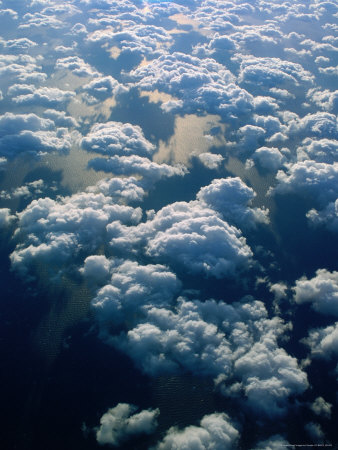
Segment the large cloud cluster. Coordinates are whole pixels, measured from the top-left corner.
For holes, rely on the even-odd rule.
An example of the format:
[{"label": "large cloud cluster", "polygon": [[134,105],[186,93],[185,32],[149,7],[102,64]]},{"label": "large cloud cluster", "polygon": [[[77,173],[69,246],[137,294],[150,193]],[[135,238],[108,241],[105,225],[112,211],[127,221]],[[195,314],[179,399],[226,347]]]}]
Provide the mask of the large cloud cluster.
[{"label": "large cloud cluster", "polygon": [[108,227],[108,231],[112,246],[126,250],[131,249],[135,246],[142,246],[146,254],[159,261],[169,261],[172,265],[177,265],[191,273],[201,273],[207,276],[214,276],[218,278],[225,276],[234,276],[241,268],[249,266],[253,254],[237,225],[245,228],[258,222],[267,222],[267,211],[256,208],[251,208],[249,204],[254,195],[253,190],[249,188],[238,178],[216,179],[208,186],[201,189],[197,195],[197,200],[189,202],[176,202],[161,209],[148,220],[135,227],[128,227],[112,225]]},{"label": "large cloud cluster", "polygon": [[214,377],[225,396],[245,398],[247,405],[264,416],[278,416],[287,413],[288,396],[302,393],[308,386],[306,374],[298,367],[297,360],[286,353],[277,343],[278,337],[285,331],[285,326],[279,318],[269,319],[263,303],[258,301],[244,301],[230,305],[212,300],[201,302],[197,300],[191,301],[180,298],[174,311],[166,308],[150,307],[146,319],[117,340],[118,345],[131,356],[144,371],[152,375],[169,371],[174,372],[180,370]]},{"label": "large cloud cluster", "polygon": [[61,197],[56,200],[48,198],[41,198],[30,203],[22,212],[17,214],[18,218],[18,227],[15,234],[20,241],[11,256],[12,265],[21,273],[27,273],[35,262],[42,262],[48,265],[62,266],[66,262],[94,251],[105,242],[105,233],[107,224],[115,221],[132,224],[139,221],[141,217],[141,210],[126,206],[115,204],[111,197],[107,197],[102,194],[88,193],[75,194],[69,197]]},{"label": "large cloud cluster", "polygon": [[137,86],[145,90],[152,90],[156,89],[173,95],[179,98],[179,101],[172,101],[162,106],[166,109],[183,108],[184,112],[196,112],[202,109],[210,113],[217,113],[230,119],[239,114],[245,114],[254,108],[253,97],[246,91],[235,84],[235,77],[224,66],[209,58],[204,59],[177,52],[167,55],[163,55],[151,61],[145,66],[139,67],[130,73],[133,79],[137,80]]}]

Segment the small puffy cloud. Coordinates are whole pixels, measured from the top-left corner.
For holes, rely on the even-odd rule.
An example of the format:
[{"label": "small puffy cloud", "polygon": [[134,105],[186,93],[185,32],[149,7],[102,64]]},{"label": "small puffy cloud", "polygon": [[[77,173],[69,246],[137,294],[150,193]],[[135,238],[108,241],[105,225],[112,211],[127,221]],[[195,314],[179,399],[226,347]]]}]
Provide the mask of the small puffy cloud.
[{"label": "small puffy cloud", "polygon": [[304,427],[307,433],[314,442],[324,442],[325,436],[322,430],[320,425],[317,423],[311,422],[307,424]]},{"label": "small puffy cloud", "polygon": [[58,29],[65,28],[66,25],[65,22],[58,19],[55,16],[43,14],[39,12],[34,13],[27,13],[24,15],[20,24],[18,27],[20,29],[28,29],[45,28]]},{"label": "small puffy cloud", "polygon": [[326,402],[324,398],[322,397],[317,397],[310,407],[311,409],[316,415],[321,416],[328,418],[332,417],[331,416],[332,404]]},{"label": "small puffy cloud", "polygon": [[216,413],[204,416],[200,422],[200,426],[189,426],[181,430],[176,427],[170,428],[161,442],[158,443],[154,450],[191,449],[197,449],[229,450],[235,448],[239,438],[239,432],[232,423],[229,417],[224,413]]},{"label": "small puffy cloud", "polygon": [[224,159],[222,155],[218,154],[214,154],[209,152],[204,152],[206,153],[199,153],[198,157],[204,166],[210,169],[218,169],[220,165],[223,160]]},{"label": "small puffy cloud", "polygon": [[110,76],[100,77],[96,78],[90,82],[82,86],[82,90],[86,92],[93,97],[99,100],[104,100],[126,90],[116,79],[109,75]]},{"label": "small puffy cloud", "polygon": [[273,147],[260,147],[255,151],[253,155],[253,159],[258,162],[259,165],[265,169],[272,171],[275,171],[281,168],[285,159],[285,157],[277,148]]},{"label": "small puffy cloud", "polygon": [[275,435],[264,441],[259,441],[253,450],[280,450],[285,447],[286,448],[290,447],[291,448],[292,446],[285,438],[279,435]]},{"label": "small puffy cloud", "polygon": [[214,179],[208,186],[202,187],[195,197],[200,201],[205,203],[209,207],[221,213],[224,219],[233,224],[240,227],[252,226],[257,222],[268,222],[267,211],[257,208],[252,208],[249,206],[256,194],[253,189],[248,187],[239,177],[232,178]]},{"label": "small puffy cloud", "polygon": [[68,151],[72,144],[72,136],[66,128],[56,128],[54,122],[49,119],[42,118],[33,113],[27,114],[20,114],[6,113],[0,117],[0,154],[10,158],[15,157],[21,153],[29,152],[34,155],[38,155],[45,152],[56,151],[61,152]]},{"label": "small puffy cloud", "polygon": [[16,38],[18,39],[14,39],[6,41],[1,41],[0,39],[0,42],[7,50],[12,51],[23,51],[36,46],[38,45],[37,43],[27,38]]},{"label": "small puffy cloud", "polygon": [[[35,88],[28,92],[16,96],[11,100],[20,105],[25,105],[48,106],[55,106],[69,102],[74,96],[75,98],[75,93],[71,91],[66,91],[58,88],[48,87]],[[26,89],[28,90],[28,86]]]},{"label": "small puffy cloud", "polygon": [[143,410],[136,414],[138,408],[133,405],[124,403],[120,403],[116,406],[108,410],[100,419],[100,427],[96,429],[96,437],[97,441],[100,445],[109,444],[116,447],[133,437],[143,434],[150,434],[154,432],[157,426],[157,418],[160,413],[159,409],[151,410],[153,409]]},{"label": "small puffy cloud", "polygon": [[292,136],[297,135],[307,137],[313,136],[320,139],[334,139],[338,137],[338,120],[335,115],[327,112],[317,112],[312,114],[308,114],[302,118],[300,118],[295,114],[291,114],[287,111],[280,114],[288,124],[288,134]]},{"label": "small puffy cloud", "polygon": [[325,269],[317,269],[316,276],[311,279],[303,277],[296,281],[296,285],[293,289],[294,293],[294,300],[297,304],[310,303],[313,309],[319,313],[338,316],[338,272],[330,272]]},{"label": "small puffy cloud", "polygon": [[311,160],[307,160],[291,164],[284,164],[287,168],[287,172],[279,170],[276,176],[278,182],[275,188],[269,192],[283,194],[296,192],[303,195],[305,194],[310,196],[321,203],[327,204],[328,202],[336,199],[338,195],[338,163],[329,164],[317,162]]},{"label": "small puffy cloud", "polygon": [[269,287],[270,292],[271,292],[274,294],[275,300],[279,301],[280,300],[287,297],[287,291],[288,287],[287,284],[283,283],[284,282],[280,282],[278,283],[270,284]]},{"label": "small puffy cloud", "polygon": [[4,227],[9,225],[15,218],[15,216],[11,215],[11,213],[10,209],[6,208],[0,208],[0,227]]},{"label": "small puffy cloud", "polygon": [[0,157],[0,170],[4,169],[6,166],[8,161],[7,158],[3,157]]},{"label": "small puffy cloud", "polygon": [[320,108],[327,111],[331,112],[336,113],[338,112],[338,90],[334,91],[325,90],[321,91],[317,89],[312,89],[308,92],[307,97]]},{"label": "small puffy cloud", "polygon": [[13,82],[18,81],[23,83],[32,82],[43,83],[47,78],[47,74],[41,71],[41,67],[37,65],[36,59],[28,55],[18,54],[20,55],[0,55],[0,75],[3,77],[7,77]]},{"label": "small puffy cloud", "polygon": [[337,160],[338,152],[338,140],[330,139],[325,138],[317,140],[311,138],[307,138],[302,141],[302,143],[297,149],[297,159],[302,160],[311,159],[320,162],[329,163],[333,163]]},{"label": "small puffy cloud", "polygon": [[11,190],[7,191],[0,191],[0,198],[5,199],[10,199],[24,197],[26,198],[35,195],[41,195],[45,186],[44,185],[44,181],[41,179],[35,181],[27,183],[23,185],[16,188],[12,188]]},{"label": "small puffy cloud", "polygon": [[80,268],[80,273],[87,279],[95,283],[100,284],[107,280],[110,273],[111,261],[103,255],[93,255],[85,258],[84,264],[82,268]]},{"label": "small puffy cloud", "polygon": [[262,144],[265,137],[266,132],[262,127],[250,124],[248,124],[239,128],[237,135],[240,139],[239,144],[242,148],[246,149],[254,149],[258,147]]},{"label": "small puffy cloud", "polygon": [[77,56],[70,56],[68,57],[61,58],[56,61],[55,68],[58,69],[69,70],[76,75],[80,77],[97,77],[101,74],[98,72],[81,58]]},{"label": "small puffy cloud", "polygon": [[139,126],[128,123],[113,122],[112,122],[94,124],[89,133],[83,138],[81,143],[83,148],[88,151],[109,155],[132,155],[147,156],[152,155],[155,150],[154,145],[149,142],[144,136],[142,130]]},{"label": "small puffy cloud", "polygon": [[149,188],[156,182],[162,178],[176,176],[184,176],[188,170],[182,165],[177,165],[173,166],[166,164],[159,164],[152,161],[148,158],[132,154],[129,156],[119,156],[117,155],[106,158],[95,158],[89,161],[88,166],[89,167],[97,171],[111,172],[116,175],[125,175],[129,177],[131,175],[138,175],[142,177],[142,181],[144,184],[145,188]]},{"label": "small puffy cloud", "polygon": [[311,330],[307,338],[303,339],[303,343],[310,347],[311,353],[313,357],[328,359],[334,356],[338,355],[338,322],[334,323],[336,324],[323,328],[319,328]]},{"label": "small puffy cloud", "polygon": [[134,177],[118,178],[113,177],[111,178],[106,178],[99,181],[95,187],[97,189],[105,195],[123,199],[130,201],[142,201],[146,193],[142,185],[142,181]]},{"label": "small puffy cloud", "polygon": [[312,83],[313,77],[310,72],[306,71],[300,64],[278,58],[259,58],[252,56],[242,55],[236,58],[242,59],[240,66],[239,82],[248,85],[269,87],[270,88],[290,85],[297,86],[304,83]]},{"label": "small puffy cloud", "polygon": [[8,19],[17,20],[18,18],[18,13],[12,9],[8,8],[4,8],[6,9],[0,9],[0,18],[4,18],[8,20]]},{"label": "small puffy cloud", "polygon": [[85,25],[81,23],[77,23],[71,27],[71,33],[79,36],[82,35],[87,35],[88,33],[87,29]]},{"label": "small puffy cloud", "polygon": [[68,116],[66,112],[64,111],[59,111],[52,109],[48,109],[43,112],[43,116],[49,119],[53,120],[56,126],[61,127],[78,127],[79,125],[77,121],[71,116]]},{"label": "small puffy cloud", "polygon": [[326,226],[330,230],[336,232],[338,231],[338,199],[333,202],[328,203],[328,204],[325,208],[321,210],[311,209],[306,215],[312,225],[317,226]]}]

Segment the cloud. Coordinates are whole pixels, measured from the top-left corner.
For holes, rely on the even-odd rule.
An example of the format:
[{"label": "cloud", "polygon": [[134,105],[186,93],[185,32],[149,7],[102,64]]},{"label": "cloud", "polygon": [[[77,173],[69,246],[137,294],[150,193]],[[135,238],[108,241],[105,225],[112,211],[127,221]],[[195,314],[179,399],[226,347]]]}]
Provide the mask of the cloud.
[{"label": "cloud", "polygon": [[[145,66],[141,66],[130,72],[132,78],[140,89],[147,90],[158,90],[176,96],[181,102],[172,102],[171,106],[175,108],[179,107],[186,113],[190,112],[194,113],[202,109],[210,113],[218,114],[228,119],[236,120],[238,115],[248,113],[254,109],[254,99],[249,93],[235,84],[235,77],[222,65],[210,58],[202,59],[178,52],[170,54],[165,54],[151,61]],[[168,111],[169,104],[162,106]]]},{"label": "cloud", "polygon": [[291,164],[286,163],[287,172],[279,170],[276,175],[277,185],[269,192],[281,194],[292,193],[297,192],[298,194],[311,196],[315,200],[325,205],[329,202],[336,199],[338,195],[338,163],[329,164],[317,162],[310,160],[306,160]]},{"label": "cloud", "polygon": [[142,434],[150,434],[154,432],[157,426],[157,418],[160,413],[159,409],[151,410],[153,409],[143,410],[138,413],[134,413],[139,409],[133,405],[124,403],[120,403],[116,406],[108,410],[100,419],[100,426],[96,432],[96,437],[97,441],[100,445],[109,444],[114,446],[118,446],[122,443],[135,436]]},{"label": "cloud", "polygon": [[303,339],[303,343],[310,347],[311,353],[314,358],[320,358],[329,359],[333,356],[338,355],[338,321],[333,325],[331,325],[324,328],[319,328],[311,330],[307,338]]},{"label": "cloud", "polygon": [[241,270],[249,268],[252,262],[252,252],[238,227],[248,228],[259,222],[268,223],[267,211],[259,208],[251,208],[250,203],[255,195],[254,191],[246,186],[239,178],[215,179],[210,185],[202,188],[197,195],[197,200],[189,202],[176,202],[164,207],[146,221],[135,227],[108,226],[108,232],[111,238],[111,245],[121,250],[130,251],[134,248],[138,248],[159,262],[167,261],[174,266],[191,273],[200,273],[206,276],[213,276],[219,278],[226,276],[235,277]]},{"label": "cloud", "polygon": [[66,112],[64,111],[59,111],[52,109],[48,109],[43,112],[43,116],[49,119],[53,120],[56,126],[61,127],[69,127],[67,128],[75,127],[79,127],[79,123],[72,116],[68,116]]},{"label": "cloud", "polygon": [[223,413],[216,413],[204,416],[200,422],[200,426],[189,426],[180,431],[177,427],[173,427],[168,430],[162,441],[157,444],[156,450],[189,449],[203,449],[224,450],[233,449],[237,444],[239,437],[239,433],[232,423],[229,417]]},{"label": "cloud", "polygon": [[15,218],[15,216],[13,215],[11,215],[11,213],[10,209],[6,208],[0,208],[0,227],[4,227],[9,225]]},{"label": "cloud", "polygon": [[325,436],[322,430],[320,425],[318,423],[310,422],[304,426],[305,430],[312,440],[316,442],[324,442]]},{"label": "cloud", "polygon": [[101,336],[109,341],[109,336],[106,329],[106,323],[117,325],[123,324],[126,320],[133,322],[133,317],[138,317],[145,314],[146,309],[155,305],[160,306],[167,305],[173,302],[174,296],[179,290],[181,284],[176,277],[167,267],[160,265],[141,265],[136,262],[130,261],[125,261],[120,264],[113,264],[102,257],[90,257],[85,260],[85,264],[82,271],[84,275],[92,277],[93,273],[98,273],[103,276],[109,268],[110,263],[111,277],[110,282],[103,286],[97,293],[91,304],[96,317],[100,325],[101,332]]},{"label": "cloud", "polygon": [[252,257],[252,253],[240,231],[217,216],[213,210],[201,211],[202,206],[191,208],[179,203],[163,209],[156,215],[151,225],[157,225],[166,213],[171,213],[173,219],[179,218],[179,220],[166,227],[163,231],[159,229],[148,241],[146,248],[146,253],[151,256],[160,260],[167,259],[173,264],[183,265],[188,272],[214,276],[218,278],[225,276],[234,276],[239,268],[248,266]]},{"label": "cloud", "polygon": [[199,201],[203,202],[209,207],[221,213],[225,220],[239,227],[249,227],[258,222],[268,223],[268,211],[257,208],[251,208],[250,205],[256,194],[253,189],[248,187],[239,177],[228,178],[215,179],[207,186],[201,188],[196,197]]},{"label": "cloud", "polygon": [[285,162],[285,157],[277,148],[273,147],[260,147],[255,151],[253,155],[253,159],[258,162],[258,164],[263,168],[272,171],[276,171],[282,167],[284,160]]},{"label": "cloud", "polygon": [[263,302],[243,299],[241,303],[228,304],[211,300],[201,302],[197,300],[189,301],[180,297],[174,311],[165,308],[149,307],[146,318],[126,334],[111,340],[130,356],[142,370],[151,375],[181,371],[187,371],[199,376],[212,376],[224,395],[237,398],[262,417],[277,417],[285,414],[288,409],[288,397],[302,393],[308,386],[306,374],[299,369],[296,359],[287,354],[277,343],[279,337],[287,327],[277,316],[269,320]]},{"label": "cloud", "polygon": [[145,139],[142,130],[139,126],[128,123],[114,122],[107,122],[93,125],[89,133],[82,140],[81,144],[84,149],[88,151],[109,155],[131,155],[148,156],[153,154],[155,150],[155,146]]},{"label": "cloud", "polygon": [[338,113],[338,90],[334,91],[325,90],[321,91],[318,89],[312,89],[308,91],[307,97],[320,108],[324,110],[329,111],[333,113]]},{"label": "cloud", "polygon": [[33,113],[27,114],[20,114],[6,113],[0,117],[0,153],[6,157],[12,158],[17,156],[22,153],[29,153],[33,155],[38,155],[45,152],[55,151],[60,152],[68,151],[71,147],[73,139],[71,135],[66,128],[56,128],[52,120],[42,118]]},{"label": "cloud", "polygon": [[114,197],[115,198],[121,198],[130,201],[142,201],[146,193],[142,185],[142,181],[134,177],[120,178],[116,178],[106,178],[99,181],[95,187],[97,189],[105,195]]},{"label": "cloud", "polygon": [[159,164],[151,161],[150,159],[136,155],[126,156],[116,156],[118,155],[107,158],[95,158],[89,161],[88,167],[98,171],[110,172],[116,175],[124,175],[128,176],[133,175],[138,175],[143,177],[143,181],[145,188],[149,188],[156,182],[162,178],[176,176],[183,176],[187,171],[184,165],[179,165],[173,166],[166,164]]},{"label": "cloud", "polygon": [[238,55],[237,59],[241,60],[240,67],[240,71],[238,80],[240,84],[255,86],[260,86],[266,88],[288,86],[297,86],[306,83],[313,84],[313,77],[310,72],[305,70],[299,63],[295,63],[277,58],[271,58],[257,57],[245,55]]},{"label": "cloud", "polygon": [[35,181],[24,184],[16,188],[12,188],[11,190],[7,191],[0,191],[0,198],[8,200],[9,199],[24,197],[27,198],[34,195],[41,195],[45,187],[44,183],[45,182],[41,179]]},{"label": "cloud", "polygon": [[101,74],[92,67],[81,58],[77,56],[70,56],[58,59],[57,60],[55,66],[56,69],[61,70],[61,69],[65,70],[69,70],[76,75],[80,77],[99,77]]},{"label": "cloud", "polygon": [[67,25],[63,22],[55,17],[56,16],[43,14],[39,12],[34,13],[26,13],[23,17],[22,21],[18,27],[20,29],[32,29],[41,28],[62,29]]},{"label": "cloud", "polygon": [[274,435],[268,439],[263,441],[258,442],[256,446],[253,450],[280,450],[285,447],[287,448],[293,446],[282,436],[278,435]]},{"label": "cloud", "polygon": [[331,416],[332,404],[329,403],[325,401],[323,397],[317,397],[313,403],[311,405],[311,409],[316,415],[328,418],[332,417]]},{"label": "cloud", "polygon": [[338,199],[334,202],[330,202],[325,208],[321,210],[311,209],[306,215],[312,225],[317,226],[326,226],[330,230],[334,232],[338,232]]},{"label": "cloud", "polygon": [[40,83],[44,82],[47,78],[47,74],[41,71],[41,67],[37,65],[36,59],[28,55],[19,54],[21,55],[0,55],[0,74],[2,77],[6,77],[10,78],[10,82],[17,81],[24,83],[29,82],[35,82]]},{"label": "cloud", "polygon": [[312,114],[308,114],[302,118],[300,118],[295,114],[290,114],[288,111],[280,114],[288,124],[288,134],[291,136],[295,135],[304,136],[304,138],[308,138],[311,136],[321,139],[334,139],[338,137],[338,120],[335,115],[327,112],[317,112]]},{"label": "cloud", "polygon": [[[56,106],[67,103],[73,98],[75,97],[75,93],[71,91],[67,91],[59,89],[60,88],[46,87],[37,88],[33,87],[31,91],[17,96],[13,97],[12,101],[20,105],[25,105],[50,106]],[[28,92],[28,87],[26,84],[26,89]]]},{"label": "cloud", "polygon": [[21,51],[29,49],[38,45],[37,43],[27,38],[18,38],[16,39],[12,39],[7,41],[3,40],[0,40],[0,42],[4,47],[10,51]]},{"label": "cloud", "polygon": [[124,92],[128,89],[122,85],[115,79],[111,75],[103,77],[99,77],[86,84],[82,86],[82,90],[86,92],[93,97],[101,101],[111,97],[119,93]]},{"label": "cloud", "polygon": [[84,265],[79,269],[82,274],[85,278],[93,283],[98,284],[104,284],[107,280],[109,276],[112,262],[103,255],[93,255],[87,257],[84,261]]},{"label": "cloud", "polygon": [[223,160],[224,159],[222,155],[218,154],[215,154],[208,152],[204,153],[199,153],[198,157],[204,166],[210,169],[218,169],[220,165]]},{"label": "cloud", "polygon": [[325,138],[317,140],[311,138],[307,138],[302,141],[302,145],[297,148],[297,158],[299,161],[309,159],[320,162],[328,163],[330,164],[335,162],[337,157],[338,151],[338,140],[330,139]]},{"label": "cloud", "polygon": [[296,285],[293,289],[294,293],[294,300],[297,304],[310,303],[313,309],[319,313],[338,316],[338,272],[330,272],[325,269],[318,269],[316,272],[316,276],[311,279],[303,277],[296,281]]},{"label": "cloud", "polygon": [[75,261],[78,256],[83,259],[90,253],[98,249],[105,241],[105,231],[108,224],[115,221],[127,224],[137,223],[141,218],[141,209],[116,204],[111,197],[89,192],[82,192],[68,197],[59,197],[56,201],[49,198],[40,198],[31,202],[22,212],[18,213],[18,227],[15,234],[18,243],[11,257],[12,266],[24,275],[32,269],[35,262],[42,262],[50,266],[62,267],[66,262],[70,263]]},{"label": "cloud", "polygon": [[[171,35],[163,28],[155,25],[133,24],[125,27],[120,31],[115,31],[110,27],[103,29],[96,30],[87,37],[87,40],[92,43],[97,43],[101,44],[108,43],[111,45],[118,46],[121,50],[121,52],[132,53],[138,53],[144,55],[149,55],[153,57],[162,53],[161,47],[166,48],[172,43],[173,39]],[[120,14],[114,18],[111,15],[109,18],[123,23],[123,15]]]}]

